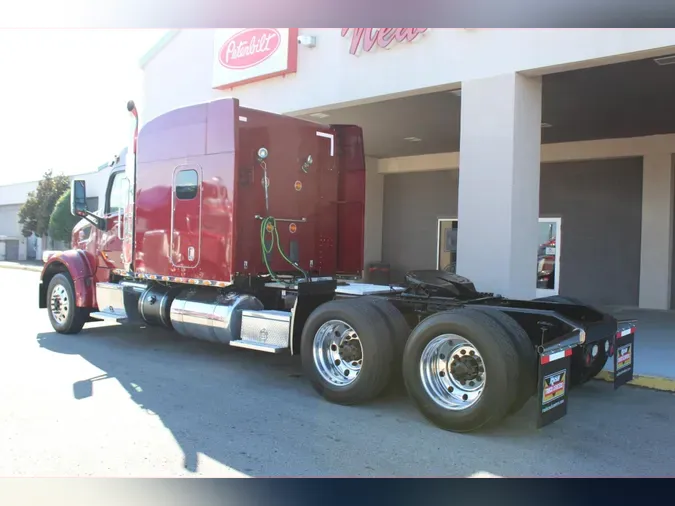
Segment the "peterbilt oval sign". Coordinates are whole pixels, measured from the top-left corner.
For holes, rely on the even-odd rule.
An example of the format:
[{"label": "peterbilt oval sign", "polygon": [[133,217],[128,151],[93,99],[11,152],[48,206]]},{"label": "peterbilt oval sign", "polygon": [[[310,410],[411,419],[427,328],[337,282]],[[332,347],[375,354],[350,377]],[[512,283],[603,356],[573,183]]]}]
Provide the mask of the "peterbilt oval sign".
[{"label": "peterbilt oval sign", "polygon": [[240,69],[247,69],[258,65],[272,56],[279,48],[281,44],[281,35],[278,30],[271,28],[251,28],[242,30],[231,37],[223,44],[219,52],[219,61],[222,66],[226,68],[235,70]]}]

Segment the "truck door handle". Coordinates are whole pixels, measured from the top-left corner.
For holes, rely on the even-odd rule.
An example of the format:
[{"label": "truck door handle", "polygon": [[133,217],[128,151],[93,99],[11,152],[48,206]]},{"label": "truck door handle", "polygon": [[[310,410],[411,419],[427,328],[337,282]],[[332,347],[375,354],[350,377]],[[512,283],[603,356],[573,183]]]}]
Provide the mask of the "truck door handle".
[{"label": "truck door handle", "polygon": [[123,239],[122,228],[122,214],[121,209],[118,210],[117,233],[118,239],[122,240]]}]

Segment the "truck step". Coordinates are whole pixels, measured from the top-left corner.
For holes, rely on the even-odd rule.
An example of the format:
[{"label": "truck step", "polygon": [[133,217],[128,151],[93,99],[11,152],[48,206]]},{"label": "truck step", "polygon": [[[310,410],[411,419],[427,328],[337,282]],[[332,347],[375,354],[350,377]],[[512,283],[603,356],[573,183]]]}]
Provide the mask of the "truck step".
[{"label": "truck step", "polygon": [[126,320],[126,316],[118,313],[102,312],[93,312],[89,314],[93,318],[101,320],[118,322],[122,322]]},{"label": "truck step", "polygon": [[241,314],[241,322],[240,339],[232,340],[230,345],[275,353],[290,347],[290,341],[292,316],[292,312],[271,310],[243,310]]},{"label": "truck step", "polygon": [[229,343],[231,346],[241,348],[278,354],[289,348],[286,347],[267,344],[263,344],[258,342],[246,340],[234,340]]}]

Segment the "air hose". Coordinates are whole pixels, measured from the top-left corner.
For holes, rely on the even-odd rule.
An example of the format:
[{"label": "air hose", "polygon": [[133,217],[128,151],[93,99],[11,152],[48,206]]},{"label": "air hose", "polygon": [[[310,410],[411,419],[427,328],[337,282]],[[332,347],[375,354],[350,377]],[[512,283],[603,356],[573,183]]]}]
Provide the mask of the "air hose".
[{"label": "air hose", "polygon": [[[276,240],[277,249],[283,259],[295,269],[299,271],[304,276],[305,280],[309,280],[308,274],[294,262],[290,260],[283,250],[280,243],[276,221],[274,217],[269,216],[263,219],[262,219],[260,235],[263,261],[272,279],[277,282],[284,283],[272,270],[268,260],[268,255],[273,251],[275,240]],[[266,234],[270,234],[269,249],[266,244]],[[270,225],[272,229],[268,230],[268,225]]]}]

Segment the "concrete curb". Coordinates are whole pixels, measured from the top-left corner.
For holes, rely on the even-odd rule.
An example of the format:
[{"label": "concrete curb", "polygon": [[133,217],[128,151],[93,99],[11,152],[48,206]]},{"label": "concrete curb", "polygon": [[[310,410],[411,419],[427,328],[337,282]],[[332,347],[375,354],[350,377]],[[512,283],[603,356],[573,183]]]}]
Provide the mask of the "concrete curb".
[{"label": "concrete curb", "polygon": [[0,261],[0,269],[6,269],[23,270],[35,272],[42,272],[42,266],[24,265],[20,264],[2,263]]},{"label": "concrete curb", "polygon": [[[663,377],[642,375],[634,375],[634,379],[627,384],[629,385],[661,391],[675,392],[675,379]],[[609,382],[613,382],[614,378],[614,373],[610,371],[604,370],[597,375],[595,379]]]}]

